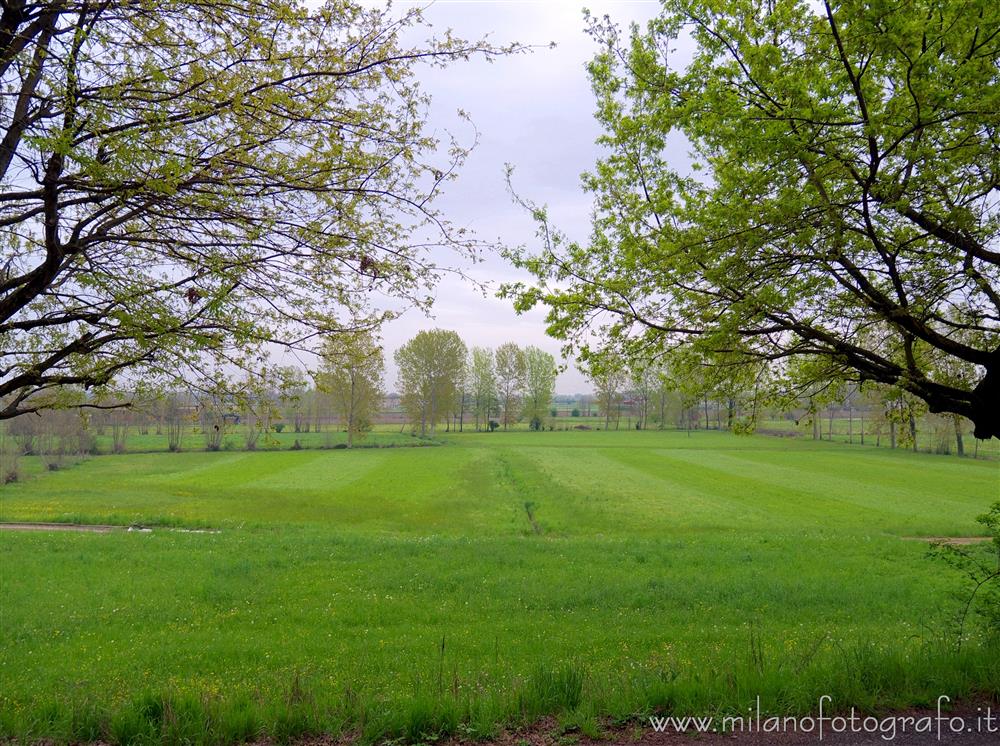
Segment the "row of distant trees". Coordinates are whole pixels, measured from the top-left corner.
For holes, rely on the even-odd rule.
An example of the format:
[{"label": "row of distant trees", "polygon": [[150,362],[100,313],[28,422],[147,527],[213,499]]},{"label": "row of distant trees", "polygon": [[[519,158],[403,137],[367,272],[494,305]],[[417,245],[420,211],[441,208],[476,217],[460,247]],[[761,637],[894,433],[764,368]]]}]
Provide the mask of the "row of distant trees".
[{"label": "row of distant trees", "polygon": [[[295,367],[262,368],[256,373],[243,373],[237,380],[222,374],[187,391],[125,391],[94,397],[70,386],[60,391],[61,404],[7,421],[0,430],[0,479],[11,481],[17,479],[19,458],[25,455],[40,456],[49,469],[58,469],[66,460],[97,452],[97,436],[109,437],[111,453],[124,453],[129,435],[136,432],[165,437],[168,451],[182,450],[186,433],[198,432],[210,452],[233,446],[232,434],[237,432],[243,449],[253,451],[272,432],[309,433],[333,421],[346,432],[348,448],[367,434],[385,403],[385,357],[379,339],[373,331],[360,330],[328,337],[322,345],[318,367],[310,376]],[[491,430],[527,420],[532,429],[543,429],[554,394],[556,364],[553,356],[539,349],[508,343],[497,348],[473,347],[471,352],[456,332],[437,329],[420,332],[395,352],[399,373],[397,384],[403,413],[412,431],[426,437],[443,424],[463,430],[467,417],[476,430]]]},{"label": "row of distant trees", "polygon": [[[385,407],[384,350],[373,332],[361,331],[328,337],[321,349],[320,364],[310,377],[298,368],[264,369],[235,381],[221,376],[212,384],[187,392],[121,392],[94,398],[70,387],[60,392],[63,406],[9,420],[0,431],[0,480],[16,480],[21,455],[39,455],[48,469],[58,469],[68,459],[96,451],[98,435],[110,442],[101,449],[124,453],[130,432],[163,436],[169,451],[180,451],[192,432],[198,435],[207,451],[239,446],[252,451],[274,431],[310,432],[332,424],[346,432],[348,448],[366,435]],[[830,382],[801,391],[796,398],[779,403],[761,391],[767,387],[766,369],[753,377],[725,375],[716,368],[673,367],[666,359],[632,362],[606,356],[582,360],[581,369],[590,379],[594,393],[576,398],[572,416],[590,416],[594,406],[604,429],[707,428],[739,432],[787,426],[773,421],[794,420],[798,430],[811,426],[813,439],[833,438],[836,419],[839,436],[851,441],[917,449],[918,433],[923,449],[965,455],[970,422],[955,414],[930,414],[924,402],[900,388],[871,383]],[[394,353],[399,375],[396,384],[403,416],[413,433],[427,436],[443,425],[448,429],[490,431],[524,422],[534,431],[552,426],[556,361],[546,351],[509,342],[494,348],[468,346],[455,331],[436,329],[420,332]]]},{"label": "row of distant trees", "polygon": [[688,429],[707,428],[744,432],[767,428],[767,419],[788,419],[811,428],[813,439],[833,438],[835,420],[846,420],[846,433],[837,432],[851,442],[883,444],[917,450],[919,425],[927,429],[924,440],[934,452],[966,455],[966,434],[971,431],[971,422],[955,413],[931,414],[926,403],[900,387],[870,382],[829,381],[816,384],[780,401],[767,388],[767,376],[773,374],[765,367],[755,376],[724,375],[716,368],[705,368],[700,375],[687,366],[675,372],[664,359],[627,362],[622,358],[604,356],[586,361],[581,367],[592,383],[595,402],[606,429],[626,427],[639,429],[675,427]]},{"label": "row of distant trees", "polygon": [[534,431],[543,429],[553,400],[557,367],[552,355],[536,347],[520,347],[511,341],[496,348],[474,347],[470,351],[455,331],[436,329],[419,333],[396,352],[395,360],[399,369],[398,385],[403,408],[414,429],[425,435],[443,422],[463,430],[467,412],[476,431],[506,428],[525,420]]},{"label": "row of distant trees", "polygon": [[[474,347],[470,350],[460,336],[452,330],[434,329],[420,332],[397,350],[394,357],[399,373],[397,384],[401,405],[413,431],[425,437],[443,423],[463,430],[467,412],[476,430],[506,429],[521,421],[527,421],[531,429],[539,430],[543,428],[553,400],[557,368],[553,355],[535,347],[520,347],[511,341],[496,348]],[[385,397],[383,350],[376,336],[369,330],[330,337],[323,346],[320,367],[315,377],[317,391],[326,395],[346,430],[348,448],[370,429]]]}]

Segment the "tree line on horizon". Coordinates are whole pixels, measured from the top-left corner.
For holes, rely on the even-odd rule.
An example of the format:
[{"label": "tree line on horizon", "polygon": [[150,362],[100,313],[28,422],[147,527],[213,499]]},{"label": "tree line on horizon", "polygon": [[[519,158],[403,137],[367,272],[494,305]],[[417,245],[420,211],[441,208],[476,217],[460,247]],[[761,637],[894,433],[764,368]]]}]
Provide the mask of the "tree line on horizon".
[{"label": "tree line on horizon", "polygon": [[[864,385],[828,382],[778,404],[760,390],[768,386],[763,373],[754,378],[724,373],[713,367],[672,366],[670,358],[643,359],[606,355],[584,357],[577,366],[592,384],[593,393],[576,396],[562,416],[576,419],[558,425],[555,404],[556,360],[540,348],[507,342],[496,347],[467,346],[456,331],[433,329],[419,332],[393,353],[399,372],[396,393],[406,429],[421,437],[433,436],[443,424],[446,432],[506,430],[525,422],[529,429],[707,429],[737,433],[781,431],[794,426],[811,429],[812,439],[833,439],[835,419],[846,423],[846,441],[916,449],[920,438],[925,450],[964,455],[971,423],[956,414],[932,414],[921,400],[903,389],[870,382]],[[104,450],[124,454],[130,433],[165,436],[167,451],[183,451],[185,433],[200,432],[206,451],[238,446],[253,452],[261,442],[274,446],[272,433],[328,432],[325,447],[354,447],[386,414],[385,355],[375,330],[338,334],[323,341],[318,367],[311,373],[294,367],[259,368],[258,373],[187,390],[114,392],[95,395],[71,386],[61,390],[66,406],[11,420],[0,427],[0,479],[16,482],[20,455],[40,455],[46,469],[59,469],[68,458],[98,452],[97,436],[111,437]],[[346,434],[346,444],[336,445],[329,435],[331,427]]]},{"label": "tree line on horizon", "polygon": [[593,385],[593,397],[605,429],[620,429],[623,418],[628,429],[712,429],[740,434],[759,432],[786,431],[784,427],[767,426],[767,421],[789,421],[808,428],[813,440],[833,439],[835,420],[846,420],[846,438],[849,443],[888,442],[890,448],[903,447],[918,450],[919,428],[923,425],[932,444],[928,449],[936,453],[966,455],[966,437],[972,434],[972,422],[955,413],[931,413],[926,403],[901,387],[869,382],[826,381],[775,399],[767,377],[776,373],[765,369],[753,378],[738,374],[746,369],[723,371],[710,366],[695,368],[684,365],[673,368],[668,359],[631,358],[606,354],[584,358],[579,367]]}]

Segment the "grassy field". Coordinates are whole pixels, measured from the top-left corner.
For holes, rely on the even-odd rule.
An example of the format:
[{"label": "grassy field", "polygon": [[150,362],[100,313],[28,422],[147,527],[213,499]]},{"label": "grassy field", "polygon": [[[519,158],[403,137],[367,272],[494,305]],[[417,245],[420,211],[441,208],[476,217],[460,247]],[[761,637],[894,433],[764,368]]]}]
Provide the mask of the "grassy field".
[{"label": "grassy field", "polygon": [[[932,703],[938,695],[1000,694],[1000,648],[974,635],[958,653],[949,636],[955,577],[926,559],[926,544],[902,537],[968,535],[1000,490],[998,463],[796,440],[723,434],[622,431],[444,435],[441,447],[101,456],[0,489],[0,519],[152,525],[152,533],[1,533],[0,551],[0,736],[129,742],[230,742],[265,734],[280,740],[309,732],[355,733],[365,740],[428,740],[449,733],[488,737],[499,727],[557,713],[563,727],[595,735],[604,717],[623,721],[658,709],[688,714],[743,711],[758,694],[768,712],[804,712],[829,693],[838,707],[882,708]],[[220,533],[183,533],[170,526],[213,527]]]},{"label": "grassy field", "polygon": [[[281,432],[270,432],[262,434],[256,446],[257,450],[266,451],[291,449],[297,441],[302,449],[329,448],[346,443],[346,432],[332,426],[324,430],[296,433],[286,428]],[[422,441],[400,430],[400,426],[380,426],[376,432],[370,433],[356,444],[358,448],[374,448],[419,445]],[[158,434],[151,428],[145,433],[138,432],[133,427],[126,441],[126,452],[131,453],[167,452],[167,436],[162,433]],[[197,427],[184,428],[181,443],[181,451],[197,451],[205,449],[205,436]],[[245,450],[245,439],[238,426],[231,426],[223,438],[222,451]],[[106,431],[97,436],[95,445],[100,454],[112,454],[112,438]]]},{"label": "grassy field", "polygon": [[[832,421],[827,417],[821,415],[820,439],[868,447],[890,448],[891,440],[887,424],[882,423],[880,434],[869,419],[864,421],[856,414],[853,421],[846,417],[835,417]],[[917,450],[930,453],[958,453],[950,423],[945,423],[949,427],[943,427],[941,420],[928,415],[917,420]],[[812,422],[805,418],[797,421],[782,417],[762,419],[758,424],[759,432],[766,434],[792,435],[810,440],[813,436]],[[983,440],[976,439],[971,432],[971,425],[967,424],[963,432],[965,455],[969,457],[992,459],[1000,459],[1000,439]],[[903,443],[907,433],[900,427],[898,448],[912,448],[912,443]],[[862,444],[862,425],[864,423],[864,443]]]}]

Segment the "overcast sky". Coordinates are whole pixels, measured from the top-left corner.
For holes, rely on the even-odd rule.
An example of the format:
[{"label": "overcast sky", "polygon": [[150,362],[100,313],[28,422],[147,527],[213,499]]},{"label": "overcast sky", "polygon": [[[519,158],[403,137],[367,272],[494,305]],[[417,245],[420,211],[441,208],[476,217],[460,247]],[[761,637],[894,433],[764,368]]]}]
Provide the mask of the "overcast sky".
[{"label": "overcast sky", "polygon": [[[584,31],[582,9],[587,6],[594,15],[607,15],[623,25],[652,18],[660,7],[655,0],[584,2],[573,0],[437,0],[425,13],[437,33],[451,27],[458,36],[471,39],[487,35],[497,44],[512,41],[543,45],[554,41],[558,46],[488,63],[481,61],[454,64],[443,71],[424,69],[419,73],[424,89],[434,98],[432,124],[441,135],[449,128],[468,143],[473,131],[453,115],[459,107],[470,114],[481,137],[457,181],[450,183],[438,205],[453,223],[473,229],[479,238],[511,245],[534,244],[534,226],[521,209],[512,204],[505,185],[504,163],[515,166],[514,185],[523,196],[548,207],[554,223],[571,237],[583,241],[589,233],[590,199],[580,190],[580,173],[591,168],[599,154],[594,142],[600,131],[593,117],[594,101],[585,69],[596,48]],[[494,347],[507,341],[535,345],[559,356],[560,343],[545,336],[543,310],[517,316],[507,301],[480,295],[473,286],[455,277],[446,277],[439,286],[431,320],[414,310],[384,328],[388,387],[395,388],[396,372],[391,353],[421,329],[436,327],[456,330],[468,344]],[[496,256],[468,269],[474,277],[494,284],[519,277],[517,272]],[[572,365],[557,380],[558,393],[584,392],[591,388]],[[410,5],[396,1],[393,6],[401,10]]]}]

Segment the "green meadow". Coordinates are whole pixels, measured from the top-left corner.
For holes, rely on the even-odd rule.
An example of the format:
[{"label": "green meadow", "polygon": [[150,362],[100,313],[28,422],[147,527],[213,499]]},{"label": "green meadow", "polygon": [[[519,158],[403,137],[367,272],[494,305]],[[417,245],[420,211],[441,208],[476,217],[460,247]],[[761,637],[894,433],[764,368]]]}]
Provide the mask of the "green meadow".
[{"label": "green meadow", "polygon": [[435,447],[154,453],[101,456],[0,488],[0,520],[143,525],[152,532],[0,532],[0,737],[129,743],[231,743],[263,736],[283,740],[307,734],[351,735],[365,741],[428,741],[450,734],[479,738],[553,714],[562,730],[589,734],[657,712],[696,714],[745,711],[758,694],[769,713],[803,713],[828,693],[837,707],[875,710],[932,704],[940,694],[969,699],[1000,694],[1000,647],[971,628],[958,650],[951,623],[959,603],[955,572],[929,560],[923,538],[977,534],[975,518],[1000,496],[1000,466],[995,462],[807,441],[705,432],[591,432],[443,434]]}]

